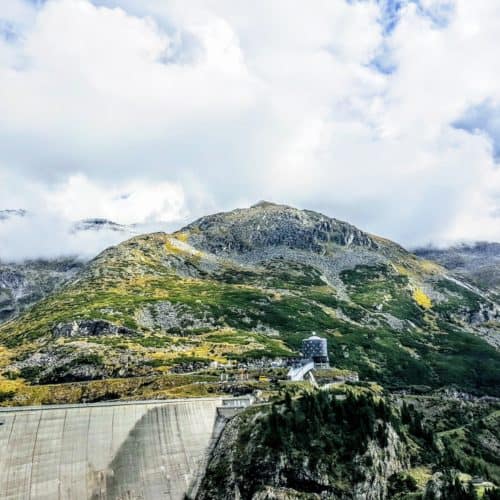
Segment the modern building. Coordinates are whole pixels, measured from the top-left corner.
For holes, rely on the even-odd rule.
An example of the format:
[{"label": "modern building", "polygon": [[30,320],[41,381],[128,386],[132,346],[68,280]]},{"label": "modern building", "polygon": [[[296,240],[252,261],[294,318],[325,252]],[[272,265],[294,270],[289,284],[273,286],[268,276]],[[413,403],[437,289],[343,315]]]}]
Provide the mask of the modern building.
[{"label": "modern building", "polygon": [[304,358],[313,360],[315,365],[319,367],[329,367],[328,351],[327,344],[327,340],[318,336],[314,334],[312,336],[302,341],[302,347],[301,351]]}]

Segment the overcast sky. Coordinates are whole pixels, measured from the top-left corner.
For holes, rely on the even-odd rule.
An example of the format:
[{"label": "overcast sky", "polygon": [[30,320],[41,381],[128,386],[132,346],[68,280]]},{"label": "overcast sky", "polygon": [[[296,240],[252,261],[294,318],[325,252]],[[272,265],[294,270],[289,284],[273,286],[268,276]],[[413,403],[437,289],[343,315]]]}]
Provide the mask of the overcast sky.
[{"label": "overcast sky", "polygon": [[87,217],[106,217],[120,223],[147,222],[172,230],[200,215],[250,205],[262,199],[318,210],[409,246],[477,239],[500,240],[500,2],[492,0],[309,0],[45,0],[2,0],[0,7],[0,209],[25,208],[32,216],[0,223],[0,259],[79,252],[90,255],[116,240],[117,235],[75,236],[67,231],[70,222]]}]

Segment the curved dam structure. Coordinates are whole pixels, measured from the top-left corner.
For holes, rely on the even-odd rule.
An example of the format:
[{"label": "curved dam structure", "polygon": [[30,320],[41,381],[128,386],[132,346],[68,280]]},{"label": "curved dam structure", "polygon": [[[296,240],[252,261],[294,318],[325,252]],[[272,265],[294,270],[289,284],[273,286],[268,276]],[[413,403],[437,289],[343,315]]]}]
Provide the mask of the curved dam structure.
[{"label": "curved dam structure", "polygon": [[0,410],[0,499],[72,499],[169,499],[182,500],[196,484],[204,470],[211,442],[218,435],[217,410],[222,400],[218,398],[128,403],[110,403],[40,408],[21,408]]}]

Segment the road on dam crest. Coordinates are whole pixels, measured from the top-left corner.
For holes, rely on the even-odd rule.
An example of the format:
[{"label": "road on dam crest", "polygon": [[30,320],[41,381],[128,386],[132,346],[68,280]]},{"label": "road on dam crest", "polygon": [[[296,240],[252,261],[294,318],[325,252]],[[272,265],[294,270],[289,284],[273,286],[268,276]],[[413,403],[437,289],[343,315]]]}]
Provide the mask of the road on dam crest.
[{"label": "road on dam crest", "polygon": [[182,500],[198,481],[203,473],[208,453],[218,428],[217,409],[221,404],[221,398],[196,399],[58,406],[41,408],[18,408],[0,409],[0,500],[41,499],[95,500],[100,499],[165,499]]}]

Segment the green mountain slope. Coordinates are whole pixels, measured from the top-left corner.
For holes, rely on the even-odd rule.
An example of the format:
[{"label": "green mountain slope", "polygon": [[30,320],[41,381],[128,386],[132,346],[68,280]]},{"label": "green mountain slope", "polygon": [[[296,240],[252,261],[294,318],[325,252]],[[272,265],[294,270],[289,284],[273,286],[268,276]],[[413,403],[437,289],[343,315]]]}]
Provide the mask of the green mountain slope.
[{"label": "green mountain slope", "polygon": [[159,375],[171,372],[200,370],[214,360],[223,363],[295,355],[302,339],[314,331],[328,338],[331,361],[336,367],[357,370],[361,377],[393,386],[423,384],[435,387],[448,384],[495,394],[500,390],[499,307],[489,296],[452,276],[436,264],[419,259],[396,244],[317,213],[263,202],[252,208],[204,217],[175,234],[158,233],[135,237],[98,255],[74,280],[15,319],[0,327],[0,368],[6,385],[14,392],[26,384],[45,384],[84,380]]},{"label": "green mountain slope", "polygon": [[500,460],[498,454],[500,440],[498,403],[483,401],[468,402],[447,397],[443,393],[440,398],[418,397],[396,398],[381,391],[350,387],[333,392],[322,390],[291,397],[289,393],[270,404],[263,404],[246,410],[228,422],[211,453],[206,471],[195,500],[229,500],[235,498],[254,500],[269,498],[297,500],[388,498],[412,500],[433,498],[458,499],[498,498],[500,491],[495,488],[500,482]]}]

